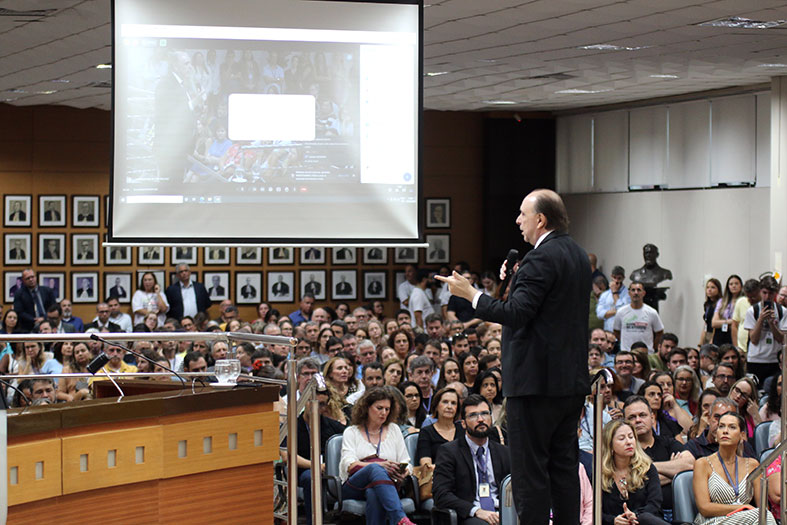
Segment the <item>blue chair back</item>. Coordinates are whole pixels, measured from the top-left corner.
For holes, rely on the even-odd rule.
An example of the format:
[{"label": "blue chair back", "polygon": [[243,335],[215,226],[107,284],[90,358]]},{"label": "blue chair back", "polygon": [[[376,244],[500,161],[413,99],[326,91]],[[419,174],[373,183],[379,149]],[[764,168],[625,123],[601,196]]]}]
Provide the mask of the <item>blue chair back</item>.
[{"label": "blue chair back", "polygon": [[758,457],[762,452],[768,448],[768,436],[771,424],[774,422],[772,421],[765,421],[756,426],[754,434],[754,439],[755,451]]},{"label": "blue chair back", "polygon": [[417,466],[416,460],[417,446],[419,433],[412,433],[405,436],[404,440],[406,448],[410,457],[410,462],[412,466]]},{"label": "blue chair back", "polygon": [[515,509],[512,495],[510,505],[506,505],[506,493],[511,484],[511,475],[509,474],[502,480],[500,494],[500,509],[501,525],[516,525],[518,522],[518,517]]},{"label": "blue chair back", "polygon": [[693,487],[693,471],[685,471],[678,474],[674,477],[672,482],[673,498],[673,524],[689,524],[693,523],[698,511],[695,503]]},{"label": "blue chair back", "polygon": [[765,450],[759,455],[759,460],[761,464],[767,457],[767,456],[775,450],[775,448],[769,448]]},{"label": "blue chair back", "polygon": [[[339,465],[341,457],[341,451],[343,438],[343,434],[335,434],[329,438],[326,444],[324,457],[325,463],[325,475],[339,477]],[[338,498],[338,491],[336,487],[332,482],[326,483],[326,488],[328,492],[334,500]]]}]

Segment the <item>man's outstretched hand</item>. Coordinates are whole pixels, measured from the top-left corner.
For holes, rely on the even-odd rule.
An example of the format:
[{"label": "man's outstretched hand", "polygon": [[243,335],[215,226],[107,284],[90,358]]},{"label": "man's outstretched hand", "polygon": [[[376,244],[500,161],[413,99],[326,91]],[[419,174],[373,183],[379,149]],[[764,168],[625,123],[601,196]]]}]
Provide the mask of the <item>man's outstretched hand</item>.
[{"label": "man's outstretched hand", "polygon": [[460,297],[472,302],[473,299],[477,291],[472,285],[469,280],[462,276],[458,272],[454,271],[451,276],[444,277],[436,274],[435,278],[442,282],[448,283],[450,293],[455,296]]}]

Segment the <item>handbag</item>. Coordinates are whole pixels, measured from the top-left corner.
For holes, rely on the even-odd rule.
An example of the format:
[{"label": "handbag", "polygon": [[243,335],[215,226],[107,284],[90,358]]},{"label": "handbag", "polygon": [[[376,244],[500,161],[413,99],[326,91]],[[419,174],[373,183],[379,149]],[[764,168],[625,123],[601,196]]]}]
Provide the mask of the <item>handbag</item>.
[{"label": "handbag", "polygon": [[417,466],[412,469],[418,481],[420,497],[421,501],[424,501],[433,497],[432,495],[433,477],[435,466],[434,464],[427,464],[425,465]]}]

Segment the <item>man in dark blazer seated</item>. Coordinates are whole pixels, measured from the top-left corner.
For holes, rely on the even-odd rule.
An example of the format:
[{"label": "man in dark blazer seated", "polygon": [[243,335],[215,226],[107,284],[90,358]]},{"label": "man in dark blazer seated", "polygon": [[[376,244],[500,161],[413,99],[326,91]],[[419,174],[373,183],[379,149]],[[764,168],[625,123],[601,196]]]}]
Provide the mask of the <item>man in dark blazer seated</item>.
[{"label": "man in dark blazer seated", "polygon": [[451,509],[456,512],[460,525],[486,525],[490,523],[499,523],[499,508],[504,496],[501,492],[502,481],[511,471],[510,457],[508,448],[488,438],[493,431],[491,409],[487,400],[477,394],[471,394],[462,405],[462,421],[465,428],[465,434],[459,434],[455,440],[443,445],[438,449],[433,480],[433,494],[436,508]]},{"label": "man in dark blazer seated", "polygon": [[507,301],[497,300],[474,289],[469,281],[454,271],[453,276],[435,278],[448,283],[452,294],[471,301],[477,318],[503,324],[502,343],[503,393],[507,399],[508,434],[511,455],[514,502],[522,524],[547,524],[552,508],[554,525],[576,525],[579,521],[578,437],[577,424],[585,395],[589,393],[589,377],[587,372],[589,295],[591,286],[591,272],[587,254],[567,233],[569,220],[560,195],[550,190],[535,190],[523,200],[516,222],[526,241],[535,247],[526,255],[511,280]]},{"label": "man in dark blazer seated", "polygon": [[18,324],[21,331],[30,332],[34,325],[46,319],[46,310],[57,301],[54,293],[50,288],[38,285],[35,273],[30,267],[22,271],[22,279],[24,286],[17,289],[14,295],[14,310],[18,315]]},{"label": "man in dark blazer seated", "polygon": [[206,312],[211,305],[211,300],[208,292],[203,284],[198,282],[192,282],[190,268],[188,264],[183,263],[176,265],[176,274],[178,281],[170,286],[164,291],[170,306],[168,316],[179,320],[186,316],[194,317],[199,312]]}]

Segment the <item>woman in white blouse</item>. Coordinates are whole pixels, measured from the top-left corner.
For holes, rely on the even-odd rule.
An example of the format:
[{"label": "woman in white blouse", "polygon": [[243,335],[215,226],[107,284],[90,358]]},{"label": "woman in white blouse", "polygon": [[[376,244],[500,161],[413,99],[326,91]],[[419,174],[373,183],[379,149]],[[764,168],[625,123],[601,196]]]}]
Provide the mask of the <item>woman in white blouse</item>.
[{"label": "woman in white blouse", "polygon": [[410,460],[401,431],[394,422],[396,418],[396,404],[390,394],[380,387],[368,389],[354,406],[352,413],[352,424],[344,432],[339,470],[342,483],[342,497],[346,499],[366,501],[366,521],[373,524],[394,523],[398,525],[414,525],[404,514],[395,483],[401,482],[410,470]]},{"label": "woman in white blouse", "polygon": [[143,323],[145,318],[148,313],[156,313],[158,318],[158,325],[162,327],[166,318],[166,313],[169,309],[169,305],[164,294],[163,294],[154,274],[146,271],[143,275],[140,289],[136,290],[132,298],[132,310],[134,314],[134,325]]}]

